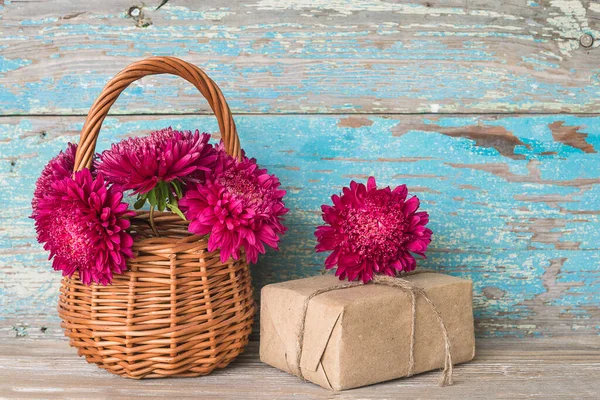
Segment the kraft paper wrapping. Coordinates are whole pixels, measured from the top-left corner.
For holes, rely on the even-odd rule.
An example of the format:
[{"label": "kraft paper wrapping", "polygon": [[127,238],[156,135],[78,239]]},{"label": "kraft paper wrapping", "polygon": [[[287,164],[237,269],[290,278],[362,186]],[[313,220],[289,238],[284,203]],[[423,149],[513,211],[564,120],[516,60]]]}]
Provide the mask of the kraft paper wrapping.
[{"label": "kraft paper wrapping", "polygon": [[[304,378],[327,389],[344,390],[407,376],[409,372],[409,361],[412,314],[410,294],[402,289],[382,285],[370,284],[323,293],[311,299],[306,313],[305,328],[300,364],[297,365],[303,307],[306,300],[316,290],[342,284],[334,275],[325,275],[264,286],[261,293],[260,344],[260,360],[282,370]],[[448,331],[454,364],[470,361],[475,355],[475,345],[472,306],[472,281],[435,273],[422,273],[404,277],[416,286],[422,288],[441,314]],[[441,368],[444,364],[444,344],[441,328],[433,312],[419,295],[416,305],[414,356],[414,374]]]}]

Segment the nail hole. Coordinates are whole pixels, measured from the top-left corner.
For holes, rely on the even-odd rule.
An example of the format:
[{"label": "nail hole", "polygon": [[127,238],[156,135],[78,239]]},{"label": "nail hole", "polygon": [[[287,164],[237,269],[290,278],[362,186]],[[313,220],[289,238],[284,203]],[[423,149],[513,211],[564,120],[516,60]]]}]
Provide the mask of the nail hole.
[{"label": "nail hole", "polygon": [[142,9],[143,6],[133,6],[128,9],[127,13],[129,17],[131,17],[136,24],[137,27],[141,28],[145,28],[153,24],[150,17],[146,16]]},{"label": "nail hole", "polygon": [[134,18],[136,18],[140,15],[141,11],[141,9],[140,8],[136,6],[131,6],[128,11],[128,15]]},{"label": "nail hole", "polygon": [[582,47],[588,48],[592,46],[594,42],[594,37],[593,39],[592,35],[585,33],[587,34],[583,34],[580,38],[580,43]]}]

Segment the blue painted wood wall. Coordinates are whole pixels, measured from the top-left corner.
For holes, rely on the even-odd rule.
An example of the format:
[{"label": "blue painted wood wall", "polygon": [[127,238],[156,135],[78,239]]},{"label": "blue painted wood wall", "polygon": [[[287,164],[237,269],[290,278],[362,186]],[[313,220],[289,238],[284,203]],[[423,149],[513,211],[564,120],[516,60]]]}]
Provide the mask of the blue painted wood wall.
[{"label": "blue painted wood wall", "polygon": [[[313,229],[320,222],[319,206],[352,179],[364,180],[374,174],[381,184],[407,184],[430,213],[434,238],[429,258],[419,265],[473,279],[478,336],[551,336],[600,334],[600,157],[600,119],[597,113],[600,102],[600,4],[590,1],[482,1],[466,6],[464,1],[432,1],[407,4],[375,0],[295,1],[257,0],[226,5],[218,1],[170,1],[157,10],[159,3],[111,0],[93,5],[63,0],[51,2],[15,2],[0,0],[0,223],[0,335],[61,335],[55,310],[60,275],[52,271],[45,252],[36,244],[29,209],[34,183],[45,163],[70,141],[76,141],[87,110],[108,79],[132,61],[151,55],[174,55],[201,66],[220,85],[231,105],[245,150],[280,178],[288,191],[289,229],[279,253],[269,252],[252,271],[256,286],[321,273],[323,257],[314,253]],[[120,97],[102,131],[99,150],[119,139],[168,126],[206,131],[218,136],[216,122],[194,88],[170,77],[147,78],[133,85]]]}]

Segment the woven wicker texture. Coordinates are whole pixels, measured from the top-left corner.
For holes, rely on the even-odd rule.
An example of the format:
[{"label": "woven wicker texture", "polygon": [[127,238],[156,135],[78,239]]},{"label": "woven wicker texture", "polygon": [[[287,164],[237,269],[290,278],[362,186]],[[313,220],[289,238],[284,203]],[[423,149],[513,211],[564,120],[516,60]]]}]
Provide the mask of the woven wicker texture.
[{"label": "woven wicker texture", "polygon": [[[58,308],[64,330],[72,346],[77,347],[79,355],[113,373],[132,378],[155,378],[173,376],[195,376],[206,375],[216,368],[224,368],[244,349],[251,331],[255,310],[252,287],[248,267],[244,258],[221,263],[218,251],[208,252],[206,238],[188,233],[188,223],[172,213],[154,213],[154,221],[160,236],[154,235],[149,223],[149,213],[140,211],[132,221],[133,247],[136,257],[128,261],[128,272],[115,276],[111,286],[83,285],[76,275],[71,278],[63,278]],[[132,82],[146,75],[168,73],[180,76],[194,84],[207,99],[217,117],[226,149],[230,155],[239,156],[240,148],[235,126],[226,102],[217,86],[198,68],[178,59],[169,57],[153,57],[130,65],[110,81],[91,109],[83,129],[76,157],[75,170],[90,166],[101,124],[118,95]]]}]

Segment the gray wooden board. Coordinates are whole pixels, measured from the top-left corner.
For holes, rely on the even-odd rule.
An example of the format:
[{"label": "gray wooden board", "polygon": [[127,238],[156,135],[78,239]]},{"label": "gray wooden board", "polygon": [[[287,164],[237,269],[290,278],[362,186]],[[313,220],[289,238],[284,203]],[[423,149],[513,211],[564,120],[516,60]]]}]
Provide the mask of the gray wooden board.
[{"label": "gray wooden board", "polygon": [[455,367],[455,386],[438,388],[439,372],[435,371],[412,377],[343,392],[330,392],[315,385],[261,363],[257,357],[258,346],[256,342],[251,342],[244,353],[227,368],[199,378],[147,380],[131,380],[112,375],[77,357],[75,349],[68,347],[67,341],[49,340],[34,341],[25,339],[0,340],[0,398],[13,399],[43,398],[48,399],[112,399],[150,398],[243,399],[402,399],[480,399],[501,398],[506,399],[529,398],[552,399],[556,398],[595,399],[600,391],[600,344],[599,340],[565,340],[546,339],[511,340],[501,339],[478,340],[476,358],[472,362]]},{"label": "gray wooden board", "polygon": [[[268,113],[290,112],[299,113],[520,112],[597,112],[600,99],[599,43],[600,3],[588,0],[535,0],[493,1],[435,0],[404,2],[373,0],[262,0],[226,2],[218,0],[170,1],[157,10],[160,1],[107,0],[94,2],[54,1],[0,1],[0,114],[84,114],[109,78],[132,61],[152,55],[176,55],[205,68],[211,77],[221,86],[235,112]],[[115,106],[119,113],[142,113],[208,111],[191,86],[171,80],[148,78],[135,85]],[[587,33],[595,40],[589,49],[580,45],[580,37]]]}]

